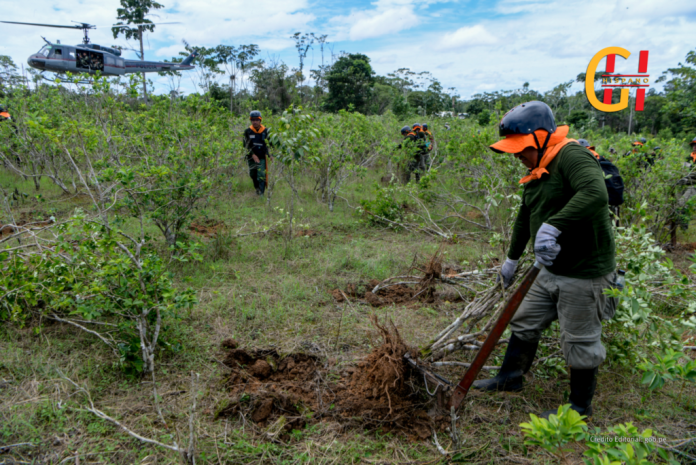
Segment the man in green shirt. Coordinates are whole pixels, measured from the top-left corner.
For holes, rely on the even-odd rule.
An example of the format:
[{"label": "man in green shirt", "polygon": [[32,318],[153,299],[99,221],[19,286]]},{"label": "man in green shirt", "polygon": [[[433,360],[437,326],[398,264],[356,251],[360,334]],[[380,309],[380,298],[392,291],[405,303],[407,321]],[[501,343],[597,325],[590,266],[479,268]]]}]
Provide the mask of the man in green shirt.
[{"label": "man in green shirt", "polygon": [[[559,319],[561,344],[566,361],[570,368],[571,404],[573,409],[586,416],[592,415],[591,402],[595,391],[598,366],[605,360],[606,352],[601,343],[601,321],[613,317],[616,302],[602,293],[615,282],[615,244],[608,206],[608,198],[603,172],[597,159],[587,149],[567,137],[568,126],[556,126],[552,112],[546,104],[534,101],[514,107],[501,120],[499,131],[505,138],[490,147],[498,153],[513,153],[529,170],[529,175],[519,181],[524,187],[521,206],[513,228],[512,241],[501,274],[505,287],[511,284],[518,262],[530,239],[534,238],[535,259],[544,266],[510,324],[512,333],[501,369],[495,378],[474,382],[474,388],[490,391],[520,391],[523,386],[523,376],[531,367],[542,333],[554,320]],[[555,409],[542,414],[548,417]]]}]

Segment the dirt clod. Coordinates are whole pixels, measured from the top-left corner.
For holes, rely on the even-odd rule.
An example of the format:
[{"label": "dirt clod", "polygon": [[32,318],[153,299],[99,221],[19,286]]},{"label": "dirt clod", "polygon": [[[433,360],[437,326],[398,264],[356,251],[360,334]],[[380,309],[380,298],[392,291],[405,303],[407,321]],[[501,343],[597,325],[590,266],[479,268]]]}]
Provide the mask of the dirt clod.
[{"label": "dirt clod", "polygon": [[253,421],[258,423],[263,421],[267,419],[271,414],[273,409],[274,399],[269,397],[262,400],[252,413],[251,417]]},{"label": "dirt clod", "polygon": [[266,361],[262,360],[257,360],[254,364],[249,367],[249,372],[254,376],[261,379],[265,379],[271,374],[272,370],[270,365]]},{"label": "dirt clod", "polygon": [[231,349],[235,349],[239,346],[238,342],[234,339],[230,338],[223,341],[221,345],[225,348]]}]

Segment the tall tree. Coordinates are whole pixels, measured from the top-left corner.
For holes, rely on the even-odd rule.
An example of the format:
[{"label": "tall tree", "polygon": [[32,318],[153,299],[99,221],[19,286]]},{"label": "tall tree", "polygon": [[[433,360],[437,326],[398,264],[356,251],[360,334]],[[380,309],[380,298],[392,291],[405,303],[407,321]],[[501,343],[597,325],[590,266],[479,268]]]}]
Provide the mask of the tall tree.
[{"label": "tall tree", "polygon": [[304,82],[304,77],[303,73],[304,61],[307,55],[308,51],[311,47],[313,43],[314,39],[313,35],[303,34],[297,32],[290,37],[295,40],[295,44],[298,54],[300,67],[299,70],[300,94],[301,102],[303,102],[303,97],[302,86]]},{"label": "tall tree", "polygon": [[[117,38],[119,34],[123,34],[126,39],[135,39],[139,40],[140,48],[140,59],[144,61],[143,32],[145,31],[154,32],[154,23],[145,17],[149,14],[150,9],[160,9],[165,6],[152,0],[120,0],[121,8],[117,9],[118,17],[116,26],[112,28],[114,38]],[[145,102],[147,103],[147,80],[143,72],[143,90]],[[126,25],[137,25],[135,29]]]},{"label": "tall tree", "polygon": [[251,44],[237,47],[226,45],[219,45],[213,49],[215,51],[214,58],[219,64],[223,65],[229,75],[230,83],[230,100],[229,107],[230,111],[234,111],[234,97],[236,93],[236,85],[238,81],[240,90],[245,88],[244,77],[249,68],[256,66],[260,63],[252,59],[259,53],[259,45]]},{"label": "tall tree", "polygon": [[2,96],[4,91],[20,84],[23,80],[22,76],[17,73],[17,67],[11,58],[11,57],[4,55],[0,55],[0,96]]},{"label": "tall tree", "polygon": [[370,64],[370,59],[364,54],[349,54],[339,58],[333,65],[329,71],[327,78],[329,93],[325,103],[327,110],[332,111],[347,109],[352,106],[354,110],[363,113],[367,112],[374,80],[374,72]]}]

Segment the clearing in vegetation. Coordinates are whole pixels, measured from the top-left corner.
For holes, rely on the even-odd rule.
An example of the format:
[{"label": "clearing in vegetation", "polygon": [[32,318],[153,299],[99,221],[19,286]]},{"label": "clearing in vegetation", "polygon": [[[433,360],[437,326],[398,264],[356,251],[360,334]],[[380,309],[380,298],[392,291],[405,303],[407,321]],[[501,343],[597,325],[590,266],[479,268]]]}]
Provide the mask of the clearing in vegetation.
[{"label": "clearing in vegetation", "polygon": [[[153,96],[149,107],[104,88],[72,94],[47,87],[12,99],[17,130],[1,148],[0,296],[0,457],[6,463],[277,463],[573,463],[626,452],[617,441],[600,450],[585,437],[520,426],[534,414],[566,403],[569,387],[555,322],[545,334],[522,393],[471,394],[456,416],[437,411],[421,377],[402,361],[406,351],[450,381],[459,381],[480,346],[505,294],[495,280],[510,239],[510,227],[520,203],[517,181],[523,173],[518,161],[485,149],[497,136],[494,124],[456,120],[431,122],[436,141],[428,171],[418,183],[400,184],[407,160],[395,148],[403,121],[390,114],[371,118],[357,113],[288,112],[263,118],[283,139],[272,162],[265,197],[254,194],[239,137],[248,122],[195,95],[179,101]],[[638,156],[615,157],[627,186],[616,233],[618,266],[628,271],[617,315],[602,328],[608,360],[600,367],[594,415],[584,426],[569,416],[560,417],[588,434],[665,439],[657,449],[640,448],[650,462],[687,463],[696,456],[694,331],[696,292],[693,251],[696,238],[691,206],[678,203],[692,172],[683,166],[687,147],[672,138],[658,140],[663,154],[648,171]],[[571,128],[571,136],[589,138],[601,153],[630,151],[632,138],[595,128]],[[494,372],[500,366],[509,334],[505,334],[484,369]]]}]

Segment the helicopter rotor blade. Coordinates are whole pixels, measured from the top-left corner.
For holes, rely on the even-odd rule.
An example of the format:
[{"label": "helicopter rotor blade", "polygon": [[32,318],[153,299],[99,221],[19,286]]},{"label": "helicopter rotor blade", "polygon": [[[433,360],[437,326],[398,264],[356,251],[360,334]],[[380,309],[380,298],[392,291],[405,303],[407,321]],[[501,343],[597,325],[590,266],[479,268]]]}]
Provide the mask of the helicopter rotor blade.
[{"label": "helicopter rotor blade", "polygon": [[80,28],[94,29],[97,27],[94,25],[92,25],[88,23],[80,22],[72,20],[70,21],[77,24],[78,24]]},{"label": "helicopter rotor blade", "polygon": [[162,25],[179,24],[183,24],[180,22],[165,22],[161,23],[136,23],[121,25],[115,25],[109,26],[107,27],[116,28],[131,28],[136,29],[138,25],[139,26],[149,26]]},{"label": "helicopter rotor blade", "polygon": [[73,29],[83,29],[86,27],[91,28],[94,26],[89,25],[85,26],[75,25],[53,25],[49,24],[29,23],[22,22],[4,21],[0,21],[0,22],[5,23],[11,24],[28,25],[44,27],[64,28]]}]

